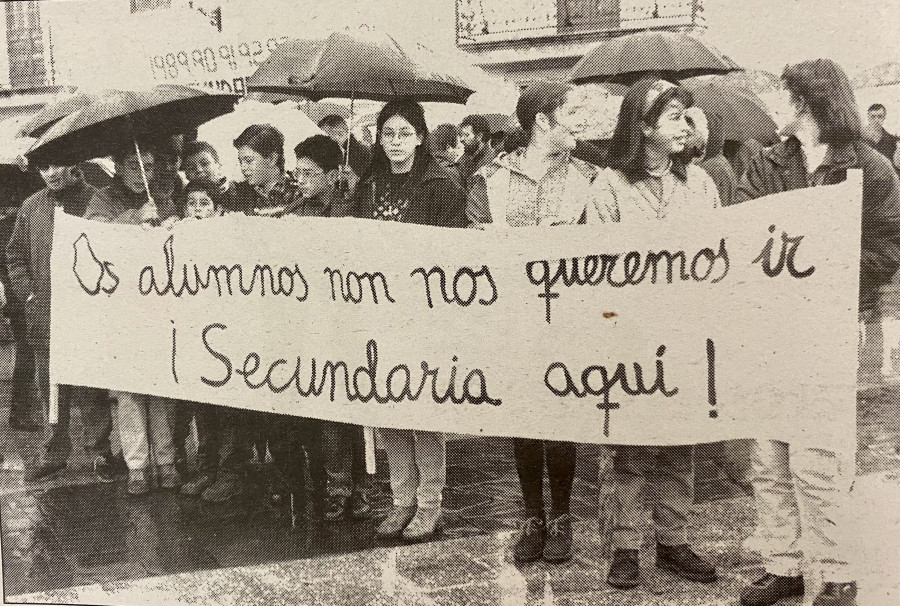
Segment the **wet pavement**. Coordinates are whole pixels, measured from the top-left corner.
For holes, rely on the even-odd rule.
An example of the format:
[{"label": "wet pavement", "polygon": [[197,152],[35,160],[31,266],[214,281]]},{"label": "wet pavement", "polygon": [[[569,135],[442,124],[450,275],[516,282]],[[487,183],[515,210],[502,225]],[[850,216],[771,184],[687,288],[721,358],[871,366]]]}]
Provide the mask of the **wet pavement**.
[{"label": "wet pavement", "polygon": [[[268,465],[255,465],[256,489],[237,501],[216,506],[164,490],[137,499],[126,494],[124,479],[109,485],[97,484],[85,456],[75,453],[68,469],[48,480],[24,485],[18,452],[37,436],[8,429],[8,396],[0,393],[0,439],[5,460],[0,478],[4,596],[8,602],[111,604],[415,604],[620,604],[733,604],[740,587],[760,574],[759,557],[741,547],[754,524],[753,502],[741,478],[744,468],[741,446],[698,446],[696,498],[689,537],[700,553],[718,564],[721,580],[702,587],[656,571],[645,558],[643,587],[626,593],[614,590],[604,583],[608,565],[597,529],[598,472],[605,458],[599,447],[580,445],[572,505],[576,523],[575,557],[558,567],[540,563],[522,567],[512,565],[510,550],[522,503],[509,439],[459,438],[448,443],[448,484],[444,500],[447,528],[434,542],[416,545],[375,542],[372,521],[301,525],[292,529],[285,503],[273,502],[265,493],[272,480]],[[895,450],[900,434],[900,373],[882,377],[876,366],[864,364],[858,402],[858,477],[854,491],[854,507],[865,524],[855,536],[862,605],[875,606],[900,603],[896,585],[900,570],[897,535],[900,531],[900,463]],[[374,504],[377,516],[391,506],[386,461],[379,457]],[[77,412],[73,416],[73,441],[80,435]]]}]

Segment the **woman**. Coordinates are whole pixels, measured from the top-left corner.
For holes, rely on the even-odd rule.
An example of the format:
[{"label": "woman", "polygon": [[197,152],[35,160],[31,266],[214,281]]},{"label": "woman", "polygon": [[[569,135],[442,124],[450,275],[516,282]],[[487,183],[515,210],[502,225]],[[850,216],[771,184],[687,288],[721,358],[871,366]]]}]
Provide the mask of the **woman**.
[{"label": "woman", "polygon": [[[465,198],[462,190],[452,175],[435,161],[425,144],[428,134],[422,106],[408,98],[389,101],[380,112],[377,121],[377,139],[370,167],[362,177],[355,193],[353,214],[358,217],[445,227],[464,227]],[[444,434],[437,432],[383,428],[380,432],[388,457],[394,506],[387,517],[376,529],[377,535],[384,538],[401,536],[410,541],[423,540],[434,534],[440,526],[442,491],[446,482],[446,444]]]},{"label": "woman", "polygon": [[[690,129],[684,111],[692,105],[692,96],[687,90],[666,81],[645,79],[634,84],[624,98],[608,156],[609,167],[604,171],[605,182],[598,182],[608,197],[607,205],[616,205],[620,222],[633,222],[673,218],[682,220],[711,212],[720,205],[716,186],[703,169],[686,161],[683,154]],[[643,489],[649,481],[655,484],[656,503],[653,508],[657,546],[657,565],[690,580],[709,583],[717,579],[715,568],[695,554],[687,544],[686,531],[688,510],[692,502],[693,473],[692,466],[693,446],[623,446],[615,448],[612,478],[614,506],[612,525],[613,558],[608,576],[608,584],[621,589],[633,588],[639,584],[638,553],[643,539]]]},{"label": "woman", "polygon": [[236,185],[236,194],[242,211],[247,214],[267,216],[279,213],[298,196],[297,185],[291,174],[285,170],[284,143],[284,136],[278,129],[268,124],[258,124],[247,127],[233,143],[238,152],[238,158],[240,169],[245,180]]}]

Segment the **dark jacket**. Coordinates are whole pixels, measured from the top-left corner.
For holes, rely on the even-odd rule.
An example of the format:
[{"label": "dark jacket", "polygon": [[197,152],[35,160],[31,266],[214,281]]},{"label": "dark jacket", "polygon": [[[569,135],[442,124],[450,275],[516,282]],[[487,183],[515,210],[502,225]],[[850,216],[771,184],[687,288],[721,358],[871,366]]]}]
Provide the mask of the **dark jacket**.
[{"label": "dark jacket", "polygon": [[54,214],[57,207],[62,207],[67,214],[80,217],[84,215],[88,204],[96,192],[95,188],[82,182],[61,192],[54,192],[46,188],[34,194],[24,201],[17,216],[12,236],[6,248],[6,258],[13,295],[23,305],[33,293],[34,297],[27,307],[29,338],[36,346],[48,347],[49,335],[51,279],[51,249],[54,225]]},{"label": "dark jacket", "polygon": [[[137,193],[127,188],[118,178],[114,178],[111,185],[102,189],[96,190],[93,197],[90,201],[84,215],[85,218],[109,223],[134,224],[140,224],[141,210],[147,200],[146,192]],[[157,210],[160,220],[172,216],[181,216],[181,212],[175,207],[174,201],[167,198],[157,201]]]},{"label": "dark jacket", "polygon": [[464,153],[459,163],[459,170],[462,180],[463,186],[467,191],[471,186],[470,181],[473,175],[480,169],[493,161],[498,154],[489,144],[485,144],[482,150],[474,156],[467,153]]},{"label": "dark jacket", "polygon": [[719,154],[711,157],[708,157],[698,164],[707,172],[715,184],[719,194],[720,201],[722,206],[729,206],[734,204],[735,191],[737,187],[737,178],[731,165],[723,154]]},{"label": "dark jacket", "polygon": [[349,153],[348,162],[350,167],[357,176],[361,176],[365,174],[369,167],[372,157],[372,153],[369,147],[359,142],[351,133],[343,147],[342,145],[342,154],[347,152],[347,146],[349,146]]},{"label": "dark jacket", "polygon": [[[863,169],[861,265],[860,270],[860,310],[872,309],[877,299],[877,287],[889,282],[900,265],[900,182],[889,161],[869,145],[860,141],[833,151],[817,172],[822,172],[822,184],[827,185],[843,182],[849,169]],[[812,186],[801,144],[797,138],[792,136],[783,142],[762,150],[752,159],[745,175],[741,178],[736,195],[736,203],[776,193]]]},{"label": "dark jacket", "polygon": [[[464,191],[456,182],[451,174],[437,163],[429,154],[422,154],[415,163],[403,191],[410,200],[410,207],[405,214],[403,222],[442,227],[466,227],[465,213],[466,197]],[[374,218],[376,190],[380,174],[376,171],[368,174],[359,182],[351,204],[351,214],[359,218]]]},{"label": "dark jacket", "polygon": [[285,207],[283,211],[277,216],[282,217],[290,215],[308,217],[341,217],[348,216],[350,209],[349,205],[344,201],[337,191],[333,189],[316,197],[310,198],[306,198],[299,196],[292,202]]},{"label": "dark jacket", "polygon": [[884,130],[881,137],[877,143],[867,141],[871,146],[883,155],[892,163],[897,147],[899,139],[896,135],[891,134]]}]

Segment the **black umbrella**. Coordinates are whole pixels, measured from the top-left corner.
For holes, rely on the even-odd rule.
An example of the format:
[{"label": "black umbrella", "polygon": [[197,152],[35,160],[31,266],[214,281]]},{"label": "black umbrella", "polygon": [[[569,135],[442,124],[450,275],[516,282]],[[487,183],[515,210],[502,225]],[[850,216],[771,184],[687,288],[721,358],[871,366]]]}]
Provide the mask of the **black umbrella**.
[{"label": "black umbrella", "polygon": [[705,82],[685,84],[694,96],[694,104],[702,109],[708,114],[717,114],[722,117],[724,132],[724,139],[730,141],[743,142],[749,139],[755,139],[765,145],[770,145],[779,141],[778,128],[761,99],[752,92],[733,85],[717,82]]},{"label": "black umbrella", "polygon": [[660,31],[645,31],[609,38],[602,41],[592,49],[573,67],[569,77],[571,81],[580,84],[590,82],[616,82],[630,85],[642,76],[652,74],[675,81],[694,76],[726,73],[743,70],[740,66],[708,44],[689,34]]},{"label": "black umbrella", "polygon": [[88,93],[76,93],[78,94],[60,96],[46,105],[25,123],[20,130],[19,136],[38,138],[60,120],[86,107],[98,99],[100,95]]}]

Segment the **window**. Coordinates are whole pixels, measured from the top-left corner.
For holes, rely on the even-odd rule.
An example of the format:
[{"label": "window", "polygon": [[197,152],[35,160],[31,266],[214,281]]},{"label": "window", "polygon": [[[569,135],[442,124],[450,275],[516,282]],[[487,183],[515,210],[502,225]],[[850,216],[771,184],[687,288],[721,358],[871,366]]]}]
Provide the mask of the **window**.
[{"label": "window", "polygon": [[618,28],[620,24],[620,11],[619,0],[558,0],[558,27],[560,32],[576,30],[601,30]]}]

